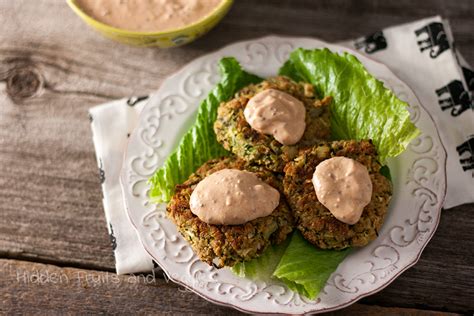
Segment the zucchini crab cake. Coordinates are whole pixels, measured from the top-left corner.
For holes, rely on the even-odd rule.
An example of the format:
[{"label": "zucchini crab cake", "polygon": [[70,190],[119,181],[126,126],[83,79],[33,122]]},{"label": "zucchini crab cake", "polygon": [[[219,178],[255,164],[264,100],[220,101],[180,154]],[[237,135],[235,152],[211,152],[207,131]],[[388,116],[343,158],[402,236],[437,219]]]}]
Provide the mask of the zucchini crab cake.
[{"label": "zucchini crab cake", "polygon": [[176,186],[176,191],[167,207],[167,215],[176,225],[179,231],[190,244],[202,261],[217,267],[229,266],[258,257],[269,245],[279,243],[285,240],[288,234],[293,231],[294,223],[293,215],[281,193],[278,207],[270,215],[257,218],[240,225],[220,225],[208,224],[193,214],[190,208],[190,197],[199,182],[208,176],[222,169],[235,169],[249,171],[257,175],[259,179],[282,193],[282,182],[272,173],[260,167],[251,166],[243,160],[233,156],[208,161],[203,165],[182,184]]},{"label": "zucchini crab cake", "polygon": [[[299,148],[316,144],[322,140],[329,140],[330,134],[329,105],[331,101],[330,96],[319,100],[316,96],[313,86],[308,83],[297,83],[284,76],[277,76],[257,84],[252,84],[240,90],[232,100],[222,103],[218,109],[217,119],[214,125],[214,129],[218,140],[225,148],[244,160],[267,168],[272,171],[281,172],[285,164],[296,156]],[[244,116],[244,111],[250,99],[260,92],[270,89],[278,90],[288,94],[302,102],[306,112],[305,119],[306,127],[300,140],[294,145],[283,145],[272,136],[261,133],[251,127]]]},{"label": "zucchini crab cake", "polygon": [[[345,141],[325,142],[309,148],[301,150],[297,158],[285,166],[285,176],[283,182],[284,192],[296,218],[296,226],[308,241],[320,248],[327,249],[341,249],[354,246],[360,247],[365,245],[376,238],[384,220],[392,194],[391,182],[380,173],[381,164],[377,161],[377,155],[374,145],[369,141],[343,140]],[[361,217],[357,223],[350,225],[336,219],[328,209],[318,201],[312,181],[313,174],[318,164],[327,159],[338,156],[342,156],[356,160],[367,168],[373,188],[370,203],[364,207]]]}]

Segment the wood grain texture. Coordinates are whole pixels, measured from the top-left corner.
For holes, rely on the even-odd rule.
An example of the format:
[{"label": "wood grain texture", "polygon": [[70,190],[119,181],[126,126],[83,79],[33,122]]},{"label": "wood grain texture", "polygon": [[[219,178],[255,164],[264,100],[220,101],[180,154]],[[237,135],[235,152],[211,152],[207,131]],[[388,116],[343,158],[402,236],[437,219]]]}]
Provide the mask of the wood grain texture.
[{"label": "wood grain texture", "polygon": [[[238,311],[225,307],[214,305],[189,291],[163,279],[155,278],[153,274],[132,276],[118,276],[112,273],[70,268],[60,268],[55,266],[12,260],[0,260],[0,272],[2,276],[0,280],[0,313],[17,314],[33,314],[42,313],[47,310],[49,314],[119,314],[123,315],[144,314],[179,314],[206,315],[210,313],[221,315],[241,315]],[[343,310],[327,314],[335,316],[346,315],[419,315],[450,316],[455,314],[400,308],[392,308],[355,304]]]},{"label": "wood grain texture", "polygon": [[[63,1],[51,0],[36,1],[20,0],[14,1],[0,0],[0,141],[0,257],[52,263],[59,265],[113,271],[114,263],[101,203],[102,198],[87,113],[89,107],[115,98],[145,94],[156,89],[167,76],[198,56],[235,41],[273,34],[318,37],[331,42],[360,36],[388,26],[438,14],[450,19],[457,46],[470,63],[474,65],[474,6],[471,0],[448,1],[436,0],[425,1],[393,0],[386,1],[302,0],[255,1],[238,0],[224,21],[202,39],[188,46],[169,50],[135,48],[121,45],[103,38],[87,27],[72,13]],[[405,273],[386,289],[363,301],[372,304],[465,312],[474,309],[474,260],[472,254],[474,246],[470,233],[474,230],[473,204],[444,211],[438,231],[416,266]]]}]

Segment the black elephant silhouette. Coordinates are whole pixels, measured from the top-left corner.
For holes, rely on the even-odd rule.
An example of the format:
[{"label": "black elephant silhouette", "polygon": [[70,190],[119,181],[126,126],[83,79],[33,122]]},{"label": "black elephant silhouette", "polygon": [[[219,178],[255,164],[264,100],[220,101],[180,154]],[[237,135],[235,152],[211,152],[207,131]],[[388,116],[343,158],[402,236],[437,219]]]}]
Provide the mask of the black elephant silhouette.
[{"label": "black elephant silhouette", "polygon": [[[463,171],[474,169],[474,135],[471,135],[469,139],[460,145],[456,147],[456,149],[460,157],[460,163],[463,169]],[[468,153],[468,157],[466,158],[462,158],[462,156],[466,153]]]},{"label": "black elephant silhouette", "polygon": [[114,233],[113,228],[111,223],[109,223],[110,232],[109,235],[110,241],[112,245],[112,250],[115,250],[117,246],[117,241],[115,235],[114,237]]},{"label": "black elephant silhouette", "polygon": [[356,41],[354,44],[356,49],[361,50],[359,49],[364,49],[365,53],[370,54],[374,53],[376,52],[387,48],[387,42],[385,37],[382,31],[378,31],[374,33],[361,39]]},{"label": "black elephant silhouette", "polygon": [[417,41],[421,52],[430,49],[430,58],[436,58],[442,53],[450,48],[450,45],[442,23],[438,22],[433,22],[415,31],[416,36],[419,37],[423,34],[426,34],[426,38]]},{"label": "black elephant silhouette", "polygon": [[99,159],[99,179],[101,184],[103,184],[105,181],[105,173],[103,167],[102,159]]},{"label": "black elephant silhouette", "polygon": [[441,108],[444,111],[451,108],[451,115],[456,117],[471,107],[471,102],[469,94],[465,89],[461,81],[457,80],[453,80],[447,85],[435,91],[438,97],[438,101]]},{"label": "black elephant silhouette", "polygon": [[132,107],[136,105],[136,104],[149,98],[149,96],[138,96],[140,97],[132,96],[134,97],[130,97],[127,101],[127,105]]},{"label": "black elephant silhouette", "polygon": [[463,76],[464,76],[467,86],[469,90],[474,92],[474,71],[465,67],[462,67]]}]

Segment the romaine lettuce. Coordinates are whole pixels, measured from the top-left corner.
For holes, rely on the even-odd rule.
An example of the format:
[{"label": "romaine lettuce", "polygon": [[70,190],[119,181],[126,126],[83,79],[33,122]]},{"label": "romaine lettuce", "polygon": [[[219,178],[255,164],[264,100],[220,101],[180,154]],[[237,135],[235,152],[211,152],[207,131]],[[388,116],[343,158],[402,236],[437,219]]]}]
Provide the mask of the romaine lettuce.
[{"label": "romaine lettuce", "polygon": [[316,298],[322,288],[323,288],[331,274],[336,270],[340,262],[342,262],[351,249],[339,250],[341,251],[331,250],[324,250],[316,248],[311,244],[305,240],[299,231],[295,231],[292,236],[289,244],[280,260],[278,265],[272,275],[282,281],[291,289],[311,299]]},{"label": "romaine lettuce", "polygon": [[266,281],[270,281],[274,276],[275,269],[276,269],[289,244],[291,238],[287,238],[285,241],[278,245],[272,245],[268,247],[262,255],[255,259],[249,261],[236,264],[231,269],[234,273],[242,277],[246,277],[255,280]]},{"label": "romaine lettuce", "polygon": [[384,87],[383,83],[372,76],[355,56],[348,53],[339,54],[333,53],[327,49],[318,49],[312,50],[298,49],[291,53],[288,61],[284,64],[279,73],[295,80],[312,83],[321,95],[334,97],[331,106],[331,131],[334,139],[371,139],[377,149],[380,161],[384,162],[386,158],[396,156],[403,152],[411,141],[418,135],[419,131],[410,120],[410,116],[407,110],[408,104],[398,99],[392,91]]}]

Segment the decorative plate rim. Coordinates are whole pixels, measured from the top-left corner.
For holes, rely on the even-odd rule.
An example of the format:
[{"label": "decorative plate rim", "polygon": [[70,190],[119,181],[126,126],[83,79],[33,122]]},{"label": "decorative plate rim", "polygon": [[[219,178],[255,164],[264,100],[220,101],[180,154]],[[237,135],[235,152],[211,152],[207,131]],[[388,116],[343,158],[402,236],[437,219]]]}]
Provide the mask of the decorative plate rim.
[{"label": "decorative plate rim", "polygon": [[[426,115],[434,127],[435,135],[429,135],[434,136],[440,148],[442,154],[439,158],[441,165],[443,182],[441,184],[439,206],[436,210],[436,217],[432,229],[421,245],[414,259],[406,264],[395,273],[385,280],[385,282],[372,290],[360,294],[346,302],[331,307],[304,311],[303,314],[315,313],[316,314],[338,310],[349,306],[363,298],[374,294],[384,289],[407,270],[415,265],[419,260],[424,250],[434,235],[438,227],[440,221],[441,213],[445,200],[447,191],[447,176],[446,172],[447,156],[447,152],[445,147],[441,140],[436,123],[431,114],[422,103],[414,91],[384,64],[358,52],[356,50],[336,44],[329,43],[315,38],[307,37],[301,37],[270,35],[262,37],[234,42],[225,46],[200,56],[184,65],[176,71],[165,78],[159,88],[157,92],[161,90],[164,83],[168,80],[178,76],[186,72],[186,68],[199,60],[205,60],[208,56],[216,54],[224,50],[230,46],[248,44],[269,41],[279,41],[283,40],[296,41],[317,41],[328,46],[337,47],[349,52],[358,58],[361,56],[372,63],[384,68],[394,77],[399,81],[404,84],[406,89],[411,92]],[[140,230],[132,217],[126,190],[126,158],[129,150],[132,137],[130,137],[126,145],[126,149],[123,155],[123,163],[120,174],[120,183],[124,199],[124,203],[127,215],[132,225],[136,231],[142,245],[146,251],[160,267],[169,279],[175,283],[180,285],[210,302],[221,306],[230,307],[245,313],[264,314],[289,314],[286,312],[264,312],[249,308],[243,308],[237,305],[217,300],[196,289],[177,278],[173,277],[160,263],[160,259],[155,256],[141,236]],[[135,128],[132,135],[136,132],[137,128]],[[147,103],[142,111],[143,113],[147,105]]]}]

